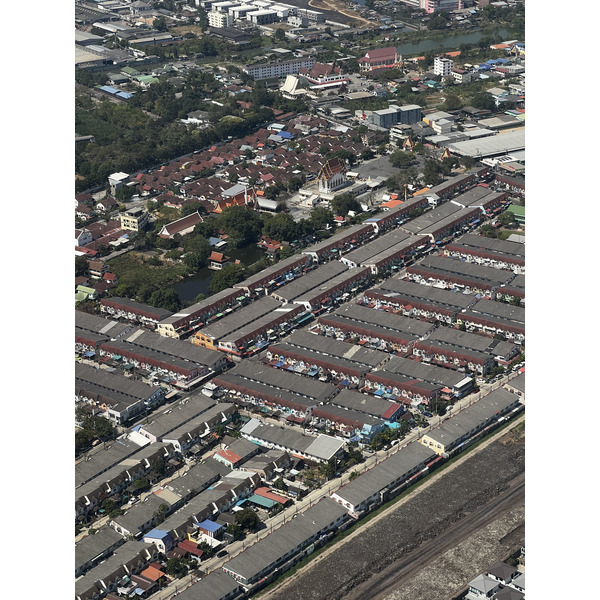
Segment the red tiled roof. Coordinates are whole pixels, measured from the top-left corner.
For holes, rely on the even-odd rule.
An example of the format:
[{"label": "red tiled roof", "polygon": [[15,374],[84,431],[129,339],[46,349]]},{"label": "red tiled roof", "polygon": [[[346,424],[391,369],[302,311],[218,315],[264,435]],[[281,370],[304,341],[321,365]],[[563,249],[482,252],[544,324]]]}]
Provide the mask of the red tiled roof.
[{"label": "red tiled roof", "polygon": [[140,573],[140,575],[149,579],[152,581],[156,581],[165,575],[165,573],[158,569],[152,566],[150,566]]}]

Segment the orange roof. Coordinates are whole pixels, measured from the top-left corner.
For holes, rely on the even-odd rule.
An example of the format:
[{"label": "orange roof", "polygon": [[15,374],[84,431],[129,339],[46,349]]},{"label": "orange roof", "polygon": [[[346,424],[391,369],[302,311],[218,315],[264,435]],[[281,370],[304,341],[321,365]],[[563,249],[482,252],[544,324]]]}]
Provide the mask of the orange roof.
[{"label": "orange roof", "polygon": [[403,203],[401,200],[395,199],[393,199],[381,205],[383,207],[389,208],[393,208]]},{"label": "orange roof", "polygon": [[453,51],[445,53],[446,56],[452,57],[456,57],[460,55],[462,53],[459,51]]},{"label": "orange roof", "polygon": [[413,196],[417,196],[418,195],[426,192],[429,191],[429,188],[424,188],[422,189],[417,191],[413,193]]},{"label": "orange roof", "polygon": [[149,566],[143,571],[139,574],[153,581],[156,581],[165,575],[165,573],[155,567]]}]

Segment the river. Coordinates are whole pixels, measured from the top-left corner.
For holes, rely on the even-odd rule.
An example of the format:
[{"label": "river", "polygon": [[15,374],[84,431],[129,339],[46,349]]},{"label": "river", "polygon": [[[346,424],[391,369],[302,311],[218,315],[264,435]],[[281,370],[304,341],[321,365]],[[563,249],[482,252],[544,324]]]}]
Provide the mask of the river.
[{"label": "river", "polygon": [[[188,303],[192,301],[201,293],[206,296],[210,295],[209,288],[210,282],[214,273],[217,272],[204,267],[194,275],[178,282],[173,287],[182,303]],[[223,251],[225,255],[231,258],[232,263],[238,258],[246,268],[259,260],[265,255],[265,251],[255,245],[252,245],[244,248],[228,249],[226,246]]]}]

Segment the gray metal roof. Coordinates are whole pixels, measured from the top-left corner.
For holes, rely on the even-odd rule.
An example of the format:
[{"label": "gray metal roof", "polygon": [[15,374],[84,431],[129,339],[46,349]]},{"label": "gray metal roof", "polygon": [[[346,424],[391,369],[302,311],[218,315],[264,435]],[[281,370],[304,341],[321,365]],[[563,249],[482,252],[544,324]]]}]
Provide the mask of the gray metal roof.
[{"label": "gray metal roof", "polygon": [[511,131],[493,136],[455,143],[448,146],[451,152],[464,156],[469,156],[473,158],[482,158],[506,153],[517,150],[521,150],[525,148],[525,128],[523,127],[515,131]]},{"label": "gray metal roof", "polygon": [[525,309],[521,307],[486,299],[481,299],[469,309],[473,312],[500,318],[515,322],[521,324],[525,324]]},{"label": "gray metal roof", "polygon": [[389,359],[389,354],[376,350],[363,348],[359,346],[342,342],[323,336],[310,333],[304,330],[297,330],[290,335],[285,341],[292,346],[296,346],[315,353],[342,359],[348,361],[369,367],[376,368]]},{"label": "gray metal roof", "polygon": [[452,245],[462,245],[467,248],[487,250],[504,254],[510,257],[525,258],[525,244],[523,243],[494,238],[490,238],[480,235],[469,233],[462,236],[455,241]]},{"label": "gray metal roof", "polygon": [[80,541],[75,544],[75,563],[76,569],[91,561],[105,552],[113,546],[122,544],[124,541],[123,537],[112,528],[107,525],[105,525],[97,529],[95,535],[88,535]]},{"label": "gray metal roof", "polygon": [[395,277],[387,280],[382,283],[377,287],[371,289],[377,293],[379,290],[391,292],[390,297],[392,300],[395,294],[400,297],[433,304],[450,310],[457,311],[467,308],[475,302],[476,298],[475,294],[462,294],[417,283]]},{"label": "gray metal roof", "polygon": [[251,303],[229,315],[222,318],[218,321],[202,329],[200,333],[214,340],[220,340],[230,335],[255,321],[260,318],[283,306],[283,304],[277,300],[268,296],[265,296]]},{"label": "gray metal roof", "polygon": [[178,595],[178,600],[222,600],[225,598],[232,598],[236,596],[235,591],[241,591],[241,585],[231,577],[222,571],[213,571],[196,583],[186,589]]},{"label": "gray metal roof", "polygon": [[98,334],[104,335],[108,338],[115,338],[124,332],[133,328],[132,324],[128,323],[121,323],[117,321],[75,310],[75,325],[83,330],[92,332]]},{"label": "gray metal roof", "polygon": [[76,385],[83,384],[91,384],[108,392],[114,392],[125,395],[132,399],[144,400],[156,393],[157,389],[151,386],[116,373],[110,373],[102,369],[97,369],[88,365],[80,363],[76,363],[75,369]]},{"label": "gray metal roof", "polygon": [[339,505],[329,499],[325,498],[312,507],[301,513],[272,533],[236,556],[224,565],[224,569],[230,570],[251,582],[255,580],[283,556],[308,543],[320,533],[325,531],[333,526],[335,522],[344,517],[346,511]]},{"label": "gray metal roof", "polygon": [[183,341],[162,336],[155,333],[139,328],[134,331],[123,336],[122,341],[132,345],[150,349],[165,355],[203,365],[213,369],[217,363],[223,360],[222,354],[216,351],[212,350],[193,344],[188,341]]},{"label": "gray metal roof", "polygon": [[396,373],[407,377],[411,377],[434,384],[439,384],[451,388],[466,378],[464,373],[459,373],[450,369],[427,364],[399,356],[393,356],[385,366],[385,371]]},{"label": "gray metal roof", "polygon": [[461,207],[451,202],[447,202],[401,225],[401,229],[409,233],[416,234],[420,233],[424,230],[461,211]]},{"label": "gray metal roof", "polygon": [[336,495],[355,506],[360,506],[375,494],[383,491],[397,482],[405,478],[408,473],[435,457],[435,453],[421,444],[413,442],[387,458],[374,467],[363,473],[337,490]]},{"label": "gray metal roof", "polygon": [[496,285],[505,284],[515,276],[511,271],[506,271],[498,269],[443,256],[427,256],[417,263],[413,268],[421,268],[434,271],[441,274],[446,273],[451,276],[465,276],[474,279],[479,280],[483,283],[490,283]]},{"label": "gray metal roof", "polygon": [[283,301],[290,302],[297,299],[318,287],[328,283],[332,279],[348,270],[348,266],[338,261],[331,262],[320,266],[300,278],[273,292],[273,296]]},{"label": "gray metal roof", "polygon": [[363,265],[370,259],[395,246],[407,241],[412,236],[399,230],[393,230],[365,244],[359,248],[348,253],[344,253],[344,257],[359,265]]},{"label": "gray metal roof", "polygon": [[471,405],[455,414],[440,425],[430,430],[426,435],[433,440],[443,444],[447,451],[458,440],[472,430],[477,428],[487,420],[492,418],[497,413],[519,402],[519,397],[503,388],[499,388],[486,395]]},{"label": "gray metal roof", "polygon": [[318,402],[324,402],[335,393],[336,387],[330,384],[312,380],[289,372],[273,368],[253,360],[248,360],[238,363],[228,374],[237,375],[245,379],[266,385],[274,388],[291,392],[314,399]]},{"label": "gray metal roof", "polygon": [[428,323],[400,315],[394,314],[381,310],[372,309],[361,305],[353,304],[348,304],[335,311],[332,315],[360,323],[375,325],[393,331],[416,336],[421,338],[433,329],[433,325]]},{"label": "gray metal roof", "polygon": [[201,393],[197,393],[179,402],[153,414],[147,423],[142,424],[142,429],[150,433],[160,439],[160,438],[203,413],[216,404],[216,401],[210,399]]},{"label": "gray metal roof", "polygon": [[491,338],[474,333],[466,332],[447,327],[440,327],[428,337],[428,341],[437,341],[442,342],[450,346],[454,346],[460,349],[466,349],[496,355],[499,353],[503,356],[513,348],[514,344],[500,340],[495,340]]},{"label": "gray metal roof", "polygon": [[393,403],[387,400],[371,395],[364,394],[357,391],[347,389],[342,391],[330,400],[329,404],[339,406],[370,415],[381,418],[389,410]]}]

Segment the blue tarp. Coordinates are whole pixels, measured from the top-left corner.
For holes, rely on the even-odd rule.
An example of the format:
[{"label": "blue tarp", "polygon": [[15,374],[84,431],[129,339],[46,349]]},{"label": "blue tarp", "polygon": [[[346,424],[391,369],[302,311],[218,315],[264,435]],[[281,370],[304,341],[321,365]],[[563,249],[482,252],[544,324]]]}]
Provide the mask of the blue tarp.
[{"label": "blue tarp", "polygon": [[382,389],[378,389],[375,393],[376,396],[381,396],[386,392]]},{"label": "blue tarp", "polygon": [[284,366],[285,362],[280,360],[281,361],[278,361],[275,365],[276,368],[282,368],[280,367]]},{"label": "blue tarp", "polygon": [[94,351],[89,351],[84,354],[84,357],[89,358],[96,356]]}]

